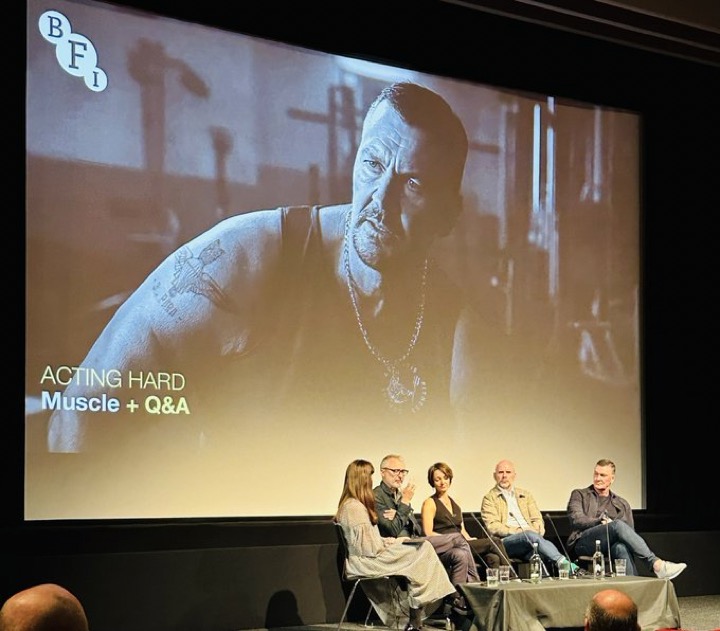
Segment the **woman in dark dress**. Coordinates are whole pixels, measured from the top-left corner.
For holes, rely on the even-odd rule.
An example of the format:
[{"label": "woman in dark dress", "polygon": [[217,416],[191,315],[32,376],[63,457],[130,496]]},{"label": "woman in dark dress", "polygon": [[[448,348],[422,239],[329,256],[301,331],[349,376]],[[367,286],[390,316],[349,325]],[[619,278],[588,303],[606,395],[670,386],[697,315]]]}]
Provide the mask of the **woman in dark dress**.
[{"label": "woman in dark dress", "polygon": [[428,482],[436,491],[423,502],[421,510],[422,527],[426,536],[454,532],[460,532],[468,542],[476,556],[481,559],[481,571],[486,567],[495,568],[507,563],[508,556],[505,550],[501,539],[496,537],[488,538],[478,538],[470,536],[465,527],[461,507],[447,494],[453,478],[452,468],[444,462],[439,462],[432,465],[428,471]]}]

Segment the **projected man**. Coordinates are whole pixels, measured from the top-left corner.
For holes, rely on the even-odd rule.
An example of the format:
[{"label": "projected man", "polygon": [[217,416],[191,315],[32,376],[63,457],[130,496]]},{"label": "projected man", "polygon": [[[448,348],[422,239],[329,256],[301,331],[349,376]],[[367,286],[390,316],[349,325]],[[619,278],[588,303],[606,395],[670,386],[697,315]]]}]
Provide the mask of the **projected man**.
[{"label": "projected man", "polygon": [[[429,422],[448,417],[468,402],[475,364],[471,349],[476,347],[477,320],[457,290],[430,257],[431,245],[451,230],[462,208],[461,185],[469,143],[463,125],[444,99],[426,87],[403,82],[384,89],[366,115],[354,165],[352,203],[319,208],[299,207],[251,212],[226,219],[183,246],[161,263],[121,306],[93,346],[82,365],[99,377],[112,371],[122,376],[122,387],[112,388],[78,379],[66,388],[58,403],[69,410],[54,412],[48,429],[51,451],[77,451],[115,442],[117,435],[163,436],[162,426],[172,422],[174,442],[184,437],[203,444],[232,437],[244,419],[256,419],[276,428],[283,418],[315,425],[329,418],[333,424],[356,418],[358,410],[381,425],[386,418],[408,417]],[[97,413],[77,411],[93,402],[100,406],[103,395],[116,399],[117,412],[101,418]]]},{"label": "projected man", "polygon": [[642,537],[635,531],[632,509],[627,501],[610,490],[615,478],[615,465],[610,459],[601,459],[595,465],[592,484],[587,487],[573,490],[568,502],[567,511],[572,531],[568,539],[569,552],[578,556],[591,556],[595,550],[595,541],[600,540],[603,553],[607,556],[609,543],[611,559],[622,558],[627,559],[627,575],[638,575],[635,563],[635,557],[642,560],[659,578],[674,579],[687,567],[685,563],[675,563],[660,559],[648,546]]}]

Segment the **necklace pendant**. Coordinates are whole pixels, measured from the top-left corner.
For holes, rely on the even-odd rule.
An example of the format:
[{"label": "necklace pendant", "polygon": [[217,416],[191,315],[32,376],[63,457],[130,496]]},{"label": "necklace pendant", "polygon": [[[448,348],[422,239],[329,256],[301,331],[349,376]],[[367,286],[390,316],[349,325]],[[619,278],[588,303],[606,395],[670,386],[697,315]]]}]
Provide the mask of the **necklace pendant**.
[{"label": "necklace pendant", "polygon": [[398,412],[416,412],[424,405],[427,395],[427,384],[419,374],[416,366],[401,362],[395,362],[387,367],[386,374],[389,382],[385,388],[385,395],[392,410]]}]

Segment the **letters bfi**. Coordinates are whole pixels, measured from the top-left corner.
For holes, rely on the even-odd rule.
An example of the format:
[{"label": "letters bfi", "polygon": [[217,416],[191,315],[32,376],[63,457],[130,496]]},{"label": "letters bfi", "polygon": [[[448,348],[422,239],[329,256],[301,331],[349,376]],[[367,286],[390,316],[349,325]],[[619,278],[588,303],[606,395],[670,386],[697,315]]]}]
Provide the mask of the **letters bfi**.
[{"label": "letters bfi", "polygon": [[108,84],[107,74],[97,65],[98,59],[97,52],[91,41],[86,37],[78,33],[73,33],[70,22],[66,16],[54,10],[43,12],[39,19],[38,24],[40,32],[44,39],[54,45],[56,49],[56,58],[61,68],[73,76],[82,77],[87,87],[92,91],[99,92],[105,90]]}]

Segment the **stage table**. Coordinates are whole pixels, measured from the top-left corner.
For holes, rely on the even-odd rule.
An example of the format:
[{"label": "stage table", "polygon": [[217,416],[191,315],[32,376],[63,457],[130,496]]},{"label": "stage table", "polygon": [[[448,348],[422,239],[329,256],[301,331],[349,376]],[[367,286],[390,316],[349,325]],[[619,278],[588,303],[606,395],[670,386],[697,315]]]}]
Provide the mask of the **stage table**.
[{"label": "stage table", "polygon": [[488,587],[483,583],[467,583],[459,586],[465,596],[473,615],[471,631],[541,631],[548,628],[583,627],[585,610],[593,595],[602,589],[611,588],[625,592],[637,603],[639,611],[638,621],[643,631],[654,631],[661,628],[680,628],[680,619],[678,601],[672,581],[665,579],[633,576],[597,579],[583,577],[565,580],[544,578],[540,584],[513,581],[494,587]]}]

